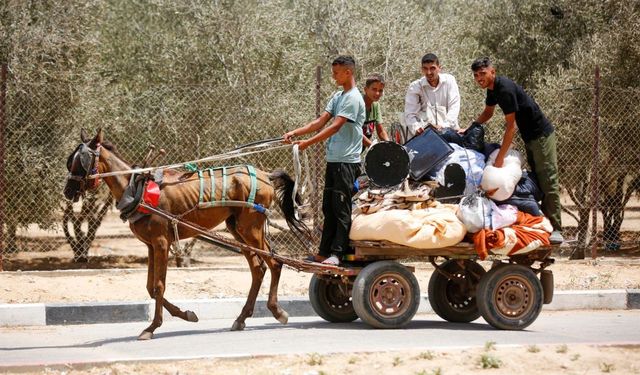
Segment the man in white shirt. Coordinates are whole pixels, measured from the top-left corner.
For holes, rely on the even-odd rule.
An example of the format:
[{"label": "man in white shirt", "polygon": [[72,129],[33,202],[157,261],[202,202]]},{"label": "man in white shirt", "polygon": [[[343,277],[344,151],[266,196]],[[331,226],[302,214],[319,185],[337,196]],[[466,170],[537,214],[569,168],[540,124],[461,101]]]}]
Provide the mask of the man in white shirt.
[{"label": "man in white shirt", "polygon": [[404,124],[407,129],[407,139],[422,133],[427,125],[431,125],[440,131],[446,128],[459,130],[458,117],[460,110],[460,96],[457,82],[451,74],[441,73],[441,66],[438,58],[435,54],[429,53],[422,57],[421,68],[424,76],[410,84],[405,98]]}]

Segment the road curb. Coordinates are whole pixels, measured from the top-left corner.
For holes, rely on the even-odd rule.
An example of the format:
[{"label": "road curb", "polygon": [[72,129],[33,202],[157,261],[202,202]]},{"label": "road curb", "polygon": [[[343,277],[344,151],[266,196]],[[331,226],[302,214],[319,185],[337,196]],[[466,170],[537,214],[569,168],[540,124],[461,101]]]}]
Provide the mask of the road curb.
[{"label": "road curb", "polygon": [[[34,326],[80,324],[114,323],[142,321],[150,321],[153,314],[154,304],[153,300],[136,302],[119,302],[107,303],[97,302],[64,304],[60,303],[10,304],[0,304],[0,326]],[[552,303],[544,306],[543,310],[553,311],[572,310],[613,310],[640,309],[640,289],[614,289],[609,290],[575,291],[556,291]],[[221,298],[217,299],[177,300],[172,302],[184,310],[194,311],[201,320],[213,319],[236,318],[245,303],[245,298]],[[289,297],[279,299],[280,306],[292,317],[314,316],[315,314],[307,297]],[[259,299],[254,309],[253,317],[268,317],[272,316],[266,305],[266,299]],[[422,295],[418,313],[429,313],[433,312],[428,301],[428,296]],[[165,321],[179,319],[171,316],[165,309],[163,316]]]}]

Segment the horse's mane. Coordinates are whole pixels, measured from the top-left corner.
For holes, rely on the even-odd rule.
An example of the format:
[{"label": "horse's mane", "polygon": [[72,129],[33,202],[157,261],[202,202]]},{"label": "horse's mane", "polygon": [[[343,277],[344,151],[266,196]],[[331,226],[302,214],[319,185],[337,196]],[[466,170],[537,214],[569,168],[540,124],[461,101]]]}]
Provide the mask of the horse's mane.
[{"label": "horse's mane", "polygon": [[[121,160],[133,168],[140,167],[137,164],[129,162],[120,155],[116,146],[112,142],[104,140],[100,145],[112,153]],[[187,172],[179,171],[172,169],[165,169],[164,174],[168,176],[172,176],[189,175],[193,174],[193,172]]]},{"label": "horse's mane", "polygon": [[122,157],[120,153],[118,152],[117,148],[112,142],[104,140],[101,144],[102,146],[103,147],[112,153],[117,157],[124,162],[129,165],[133,165],[131,163]]}]

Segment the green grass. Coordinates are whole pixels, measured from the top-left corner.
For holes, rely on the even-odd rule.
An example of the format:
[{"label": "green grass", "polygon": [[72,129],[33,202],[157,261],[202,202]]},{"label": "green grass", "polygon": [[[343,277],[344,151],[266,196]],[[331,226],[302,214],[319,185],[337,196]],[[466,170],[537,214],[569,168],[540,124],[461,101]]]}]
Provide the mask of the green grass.
[{"label": "green grass", "polygon": [[488,352],[488,351],[495,350],[495,346],[496,342],[494,341],[487,341],[484,346],[484,350]]},{"label": "green grass", "polygon": [[605,373],[609,373],[613,371],[615,368],[614,364],[610,363],[604,363],[604,362],[600,364],[600,368],[601,372]]},{"label": "green grass", "polygon": [[307,364],[311,366],[320,365],[323,363],[323,360],[320,354],[316,353],[310,353],[307,362]]},{"label": "green grass", "polygon": [[418,372],[415,373],[415,375],[443,375],[442,369],[439,367],[430,372],[425,371],[427,370],[422,370]]},{"label": "green grass", "polygon": [[536,353],[540,352],[540,348],[535,345],[531,345],[527,347],[527,351],[531,353]]},{"label": "green grass", "polygon": [[480,360],[480,364],[483,369],[498,368],[502,365],[502,361],[495,357],[489,354],[486,354],[486,353],[481,355]]},{"label": "green grass", "polygon": [[417,357],[417,359],[433,360],[434,356],[433,352],[429,351],[425,352],[421,352]]}]

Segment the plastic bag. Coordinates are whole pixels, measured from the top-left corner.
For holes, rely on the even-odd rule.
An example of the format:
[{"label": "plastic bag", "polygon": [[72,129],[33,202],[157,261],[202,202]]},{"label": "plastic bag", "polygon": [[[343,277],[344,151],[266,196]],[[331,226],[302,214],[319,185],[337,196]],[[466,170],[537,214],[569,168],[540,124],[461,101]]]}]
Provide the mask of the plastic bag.
[{"label": "plastic bag", "polygon": [[507,204],[500,205],[496,205],[495,202],[491,201],[492,208],[491,211],[491,229],[494,230],[510,226],[516,222],[518,210],[515,206]]},{"label": "plastic bag", "polygon": [[484,127],[479,123],[475,122],[468,128],[467,128],[463,134],[459,134],[456,130],[450,129],[445,129],[442,134],[442,136],[447,142],[456,144],[466,148],[474,150],[482,153],[485,147],[484,138]]},{"label": "plastic bag", "polygon": [[492,202],[488,199],[477,194],[472,194],[462,198],[459,204],[457,215],[460,220],[465,226],[469,233],[476,233],[482,229],[491,227],[491,220]]},{"label": "plastic bag", "polygon": [[466,179],[466,184],[463,195],[470,194],[476,191],[481,182],[485,163],[483,154],[473,150],[469,150],[454,144],[451,145],[455,151],[430,171],[429,176],[443,186],[446,186],[445,175],[445,168],[451,164],[458,164],[463,168]]}]

